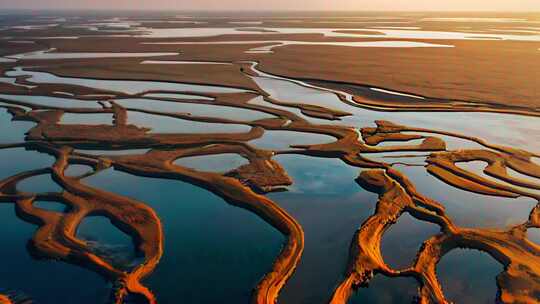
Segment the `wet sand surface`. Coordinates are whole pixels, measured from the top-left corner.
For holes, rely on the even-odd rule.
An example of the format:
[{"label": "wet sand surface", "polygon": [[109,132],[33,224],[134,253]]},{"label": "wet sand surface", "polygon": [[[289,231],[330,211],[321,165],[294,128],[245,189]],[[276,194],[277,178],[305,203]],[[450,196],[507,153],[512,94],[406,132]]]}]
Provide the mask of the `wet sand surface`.
[{"label": "wet sand surface", "polygon": [[[540,14],[341,13],[240,13],[222,16],[205,13],[183,15],[166,13],[34,14],[0,14],[0,214],[5,231],[0,237],[5,265],[0,273],[0,304],[41,303],[260,303],[312,304],[323,303],[534,303],[540,301],[539,229],[540,225],[540,101]],[[55,282],[46,278],[54,271]]]}]

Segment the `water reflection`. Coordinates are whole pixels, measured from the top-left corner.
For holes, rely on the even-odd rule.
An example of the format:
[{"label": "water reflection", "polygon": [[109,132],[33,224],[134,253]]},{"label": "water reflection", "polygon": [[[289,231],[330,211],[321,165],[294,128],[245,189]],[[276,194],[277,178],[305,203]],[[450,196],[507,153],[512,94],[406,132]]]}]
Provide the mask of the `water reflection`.
[{"label": "water reflection", "polygon": [[234,107],[215,105],[177,102],[169,101],[146,99],[123,99],[115,101],[119,104],[126,108],[161,112],[170,113],[190,113],[191,115],[198,116],[222,118],[243,121],[248,121],[271,118],[276,118],[273,115],[258,111]]},{"label": "water reflection", "polygon": [[[77,238],[85,241],[93,253],[103,258],[119,268],[128,270],[138,265],[138,262],[142,262],[142,258],[135,247],[131,237],[121,231],[112,224],[107,218],[100,216],[92,216],[84,218],[77,228]],[[139,259],[137,259],[137,254],[139,254]]]},{"label": "water reflection", "polygon": [[159,115],[156,115],[132,111],[128,111],[128,124],[132,124],[137,126],[151,129],[150,133],[199,133],[197,134],[206,133],[244,133],[249,131],[251,127],[247,125],[234,124],[212,123],[200,122]]},{"label": "water reflection", "polygon": [[0,204],[0,221],[3,227],[0,231],[0,243],[4,244],[0,253],[1,260],[9,263],[9,267],[0,267],[0,285],[7,290],[12,290],[17,293],[27,295],[37,303],[44,304],[56,304],[60,303],[71,304],[106,304],[109,297],[110,291],[110,284],[94,272],[73,265],[60,262],[39,260],[32,258],[26,247],[27,242],[31,239],[36,229],[34,225],[26,223],[16,216],[13,204]]},{"label": "water reflection", "polygon": [[290,145],[311,145],[331,143],[337,140],[337,139],[331,136],[320,134],[300,132],[276,130],[266,130],[262,137],[251,141],[248,143],[260,149],[275,150],[285,150],[292,149]]},{"label": "water reflection", "polygon": [[6,109],[0,108],[0,144],[13,143],[19,143],[24,142],[25,137],[27,131],[36,124],[32,122],[20,121],[12,121],[12,116],[8,113]]},{"label": "water reflection", "polygon": [[[229,205],[220,198],[203,189],[180,181],[138,177],[117,171],[108,170],[84,180],[89,185],[137,199],[150,205],[157,213],[162,222],[165,236],[164,254],[156,270],[145,282],[157,295],[159,301],[165,303],[174,303],[181,299],[183,303],[248,303],[252,289],[263,275],[269,270],[281,247],[284,239],[280,233],[251,212]],[[208,286],[212,289],[209,293]]]},{"label": "water reflection", "polygon": [[417,167],[395,166],[396,169],[403,173],[412,181],[419,192],[442,203],[445,207],[448,215],[456,225],[464,227],[497,227],[501,228],[526,222],[532,209],[536,204],[535,200],[527,198],[519,198],[515,199],[490,196],[465,191],[446,184],[428,173],[424,167]]},{"label": "water reflection", "polygon": [[428,222],[417,220],[407,213],[403,213],[395,224],[394,224],[384,233],[381,244],[381,251],[386,264],[395,269],[403,269],[413,265],[414,260],[423,242],[439,232],[440,228],[436,225]]},{"label": "water reflection", "polygon": [[496,303],[495,299],[497,294],[496,276],[503,271],[503,267],[497,261],[487,254],[479,251],[473,250],[455,249],[446,254],[437,265],[437,273],[439,281],[443,287],[443,291],[447,299],[452,302],[467,304],[470,303]]},{"label": "water reflection", "polygon": [[347,303],[350,304],[363,304],[367,303],[372,304],[405,304],[414,303],[418,293],[418,284],[415,279],[403,277],[390,278],[379,274],[374,277],[370,282],[368,287],[360,288],[353,294]]},{"label": "water reflection", "polygon": [[353,181],[360,171],[356,168],[351,167],[336,159],[314,158],[305,156],[293,155],[279,155],[273,159],[283,165],[294,181],[289,192],[275,193],[267,195],[279,204],[301,224],[305,234],[305,246],[303,256],[295,272],[281,292],[279,298],[279,303],[325,303],[330,297],[334,289],[342,278],[345,272],[349,254],[349,246],[355,232],[360,226],[374,211],[377,195],[364,190]]},{"label": "water reflection", "polygon": [[249,163],[247,159],[237,154],[231,153],[225,153],[221,154],[199,156],[183,157],[175,161],[174,164],[185,167],[190,168],[201,171],[222,172],[227,172]]}]

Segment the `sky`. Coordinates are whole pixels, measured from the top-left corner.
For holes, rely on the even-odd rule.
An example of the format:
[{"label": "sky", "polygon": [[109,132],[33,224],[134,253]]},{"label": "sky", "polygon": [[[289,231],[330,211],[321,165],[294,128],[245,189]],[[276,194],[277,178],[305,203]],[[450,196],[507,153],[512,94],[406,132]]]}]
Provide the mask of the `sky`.
[{"label": "sky", "polygon": [[540,0],[263,0],[143,0],[0,0],[0,8],[23,9],[95,9],[164,10],[333,10],[358,11],[401,10],[442,11],[448,10],[491,11],[540,11]]}]

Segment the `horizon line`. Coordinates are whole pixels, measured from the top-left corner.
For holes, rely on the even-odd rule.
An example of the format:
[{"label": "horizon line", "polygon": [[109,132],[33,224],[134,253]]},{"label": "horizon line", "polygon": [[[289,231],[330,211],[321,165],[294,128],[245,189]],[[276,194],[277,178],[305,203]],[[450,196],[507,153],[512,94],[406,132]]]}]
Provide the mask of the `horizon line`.
[{"label": "horizon line", "polygon": [[151,9],[153,8],[145,9],[106,8],[58,8],[54,7],[40,8],[14,8],[8,7],[4,8],[0,7],[0,11],[71,11],[113,11],[136,12],[142,12],[146,11],[153,12],[263,12],[267,13],[272,12],[322,12],[327,13],[338,12],[342,13],[346,12],[355,13],[359,12],[366,13],[374,13],[403,12],[412,13],[410,12],[423,13],[444,13],[451,12],[480,13],[527,13],[531,14],[540,13],[540,9],[532,11],[530,10],[500,10],[496,9],[490,10],[450,9],[446,10],[417,10],[413,9],[409,10],[394,10],[390,9],[384,10],[364,10],[336,9],[330,10],[316,9],[312,10],[308,9],[245,9],[241,8],[235,9]]}]

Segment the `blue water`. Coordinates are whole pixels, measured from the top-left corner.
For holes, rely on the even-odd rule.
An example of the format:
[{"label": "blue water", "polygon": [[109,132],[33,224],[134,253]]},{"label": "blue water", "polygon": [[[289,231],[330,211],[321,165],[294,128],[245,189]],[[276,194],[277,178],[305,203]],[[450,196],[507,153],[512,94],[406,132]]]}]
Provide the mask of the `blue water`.
[{"label": "blue water", "polygon": [[208,123],[175,118],[166,116],[156,115],[132,111],[128,111],[128,123],[141,127],[151,128],[150,133],[195,133],[199,134],[202,133],[206,134],[211,133],[243,133],[248,132],[251,128],[249,125],[213,123]]},{"label": "blue water", "polygon": [[503,228],[526,222],[532,209],[537,204],[533,199],[525,198],[511,199],[478,194],[459,189],[445,183],[429,174],[424,167],[416,167],[394,166],[400,171],[406,175],[412,182],[419,192],[441,203],[445,206],[447,214],[456,225],[464,227],[478,227]]},{"label": "blue water", "polygon": [[319,134],[302,132],[276,130],[264,131],[264,133],[262,137],[251,141],[248,143],[260,149],[275,150],[284,150],[291,149],[290,145],[309,145],[330,143],[336,141],[337,139],[331,136]]},{"label": "blue water", "polygon": [[222,172],[227,172],[249,163],[249,160],[237,154],[231,153],[222,153],[224,154],[205,155],[199,156],[183,157],[176,160],[174,164],[185,167],[194,169],[199,171]]},{"label": "blue water", "polygon": [[112,170],[108,170],[83,180],[89,185],[138,199],[146,203],[156,211],[162,222],[165,237],[164,246],[164,254],[156,270],[145,282],[157,296],[160,303],[175,303],[181,298],[183,303],[248,303],[252,289],[266,272],[270,269],[284,241],[284,237],[275,229],[255,215],[243,209],[229,205],[219,197],[203,189],[181,181],[139,177]]},{"label": "blue water", "polygon": [[31,193],[58,192],[62,192],[63,189],[57,184],[55,183],[50,174],[41,174],[43,175],[32,176],[20,181],[17,185],[17,190],[19,191]]},{"label": "blue water", "polygon": [[273,158],[285,167],[287,172],[294,180],[289,192],[274,193],[267,195],[281,206],[301,224],[305,234],[305,247],[302,259],[299,264],[297,269],[280,294],[279,302],[283,304],[324,303],[329,299],[335,287],[339,284],[345,273],[349,255],[349,248],[355,232],[368,217],[374,213],[377,195],[366,191],[354,182],[360,171],[358,168],[351,167],[337,159],[316,158],[296,155],[279,155]]},{"label": "blue water", "polygon": [[417,294],[418,284],[414,278],[399,277],[391,278],[379,274],[372,279],[367,287],[359,288],[351,297],[348,302],[348,304],[405,304],[414,303],[413,301]]},{"label": "blue water", "polygon": [[527,237],[530,241],[536,243],[539,247],[540,245],[540,228],[528,228],[527,231]]},{"label": "blue water", "polygon": [[62,203],[51,201],[34,201],[32,206],[42,209],[56,212],[63,213],[67,211],[69,207],[66,205]]},{"label": "blue water", "polygon": [[194,116],[199,116],[221,118],[242,121],[249,121],[263,119],[274,118],[276,116],[263,112],[242,108],[227,106],[191,103],[187,103],[175,101],[167,101],[152,99],[122,99],[115,101],[119,104],[126,108],[161,112],[168,113],[189,113]]},{"label": "blue water", "polygon": [[8,149],[0,149],[0,169],[0,180],[29,170],[39,169],[52,166],[55,160],[55,158],[47,154],[41,153],[34,151],[26,150],[23,148],[12,148]]},{"label": "blue water", "polygon": [[140,263],[144,257],[137,252],[132,238],[115,227],[106,217],[100,216],[92,216],[84,218],[77,228],[77,238],[85,240],[91,249],[93,253],[103,258],[117,267],[121,269],[130,269]]},{"label": "blue water", "polygon": [[76,113],[64,113],[61,118],[60,124],[73,124],[96,125],[113,125],[113,114],[105,113],[84,114]]},{"label": "blue water", "polygon": [[75,177],[80,176],[89,172],[93,171],[93,168],[89,166],[85,165],[76,164],[72,164],[67,167],[67,168],[64,172],[64,173],[66,176]]},{"label": "blue water", "polygon": [[385,263],[396,270],[405,268],[413,265],[414,260],[423,242],[440,231],[439,226],[428,222],[417,220],[407,213],[403,213],[395,224],[394,224],[384,233],[381,244],[381,250]]},{"label": "blue water", "polygon": [[68,109],[73,108],[86,108],[99,109],[103,107],[100,104],[94,101],[79,100],[72,98],[64,98],[45,96],[14,95],[0,94],[0,98],[2,98],[13,101],[25,102],[43,106],[59,108],[64,108]]},{"label": "blue water", "polygon": [[3,227],[0,231],[0,243],[4,244],[0,253],[0,259],[5,263],[0,269],[0,288],[15,291],[20,294],[24,294],[32,298],[37,304],[106,304],[110,291],[110,284],[97,274],[78,266],[56,261],[38,260],[31,257],[26,246],[36,230],[36,226],[23,221],[16,216],[14,206],[9,203],[0,203],[0,221]]},{"label": "blue water", "polygon": [[0,144],[15,143],[19,143],[24,142],[26,132],[36,124],[32,122],[22,121],[12,121],[12,116],[8,113],[6,109],[0,108]]},{"label": "blue water", "polygon": [[449,301],[457,303],[471,304],[476,303],[495,303],[496,293],[497,295],[496,276],[503,271],[503,266],[486,253],[474,250],[454,249],[445,255],[438,264],[436,269],[439,281],[442,286],[444,294]]}]

